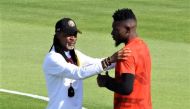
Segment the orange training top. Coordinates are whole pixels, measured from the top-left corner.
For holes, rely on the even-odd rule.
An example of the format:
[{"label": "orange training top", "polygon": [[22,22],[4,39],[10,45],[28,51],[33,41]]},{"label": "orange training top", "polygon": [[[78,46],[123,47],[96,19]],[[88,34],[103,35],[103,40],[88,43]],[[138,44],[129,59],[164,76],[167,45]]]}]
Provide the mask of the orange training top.
[{"label": "orange training top", "polygon": [[129,95],[121,95],[117,93],[114,93],[114,109],[152,109],[151,96],[151,60],[149,50],[147,46],[144,41],[137,37],[133,39],[129,41],[130,42],[125,45],[125,48],[130,48],[132,52],[131,55],[133,55],[124,60],[119,61],[116,63],[115,76],[116,81],[120,81],[120,77],[122,73],[129,73],[134,74],[135,77],[133,86],[133,90],[131,94]]}]

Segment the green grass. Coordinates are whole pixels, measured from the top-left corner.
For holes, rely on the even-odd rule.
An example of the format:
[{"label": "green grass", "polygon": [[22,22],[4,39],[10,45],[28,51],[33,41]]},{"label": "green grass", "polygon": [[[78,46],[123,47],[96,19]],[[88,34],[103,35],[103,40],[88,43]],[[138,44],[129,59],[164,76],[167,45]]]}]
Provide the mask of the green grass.
[{"label": "green grass", "polygon": [[[138,33],[148,44],[151,51],[152,59],[152,100],[154,109],[186,109],[190,107],[189,103],[190,99],[190,89],[189,85],[190,71],[190,37],[190,19],[189,21],[190,13],[190,5],[189,0],[138,0],[56,0],[46,0],[42,1],[38,0],[1,0],[0,3],[0,45],[1,49],[0,82],[0,88],[3,88],[47,96],[45,81],[41,66],[45,55],[48,51],[51,45],[54,32],[54,28],[55,22],[63,16],[67,16],[73,18],[76,22],[83,34],[78,37],[77,48],[90,56],[97,57],[103,57],[111,55],[112,53],[120,48],[114,48],[114,43],[110,35],[113,12],[118,8],[129,7],[133,9],[137,16],[138,22]],[[113,93],[96,85],[96,76],[88,79],[84,80],[84,107],[91,109],[111,109],[113,104]],[[7,97],[8,95],[1,93],[0,100],[6,108],[2,109],[10,109]],[[30,101],[35,105],[43,108],[44,103],[33,100]],[[21,101],[17,107],[13,107],[16,109],[20,109]],[[19,96],[15,99],[26,99]],[[12,103],[17,102],[14,99]],[[26,106],[23,100],[23,106]],[[30,109],[30,106],[26,108]]]},{"label": "green grass", "polygon": [[48,102],[44,101],[34,99],[27,97],[16,95],[11,94],[3,93],[0,92],[0,109],[44,109],[45,106],[46,108],[47,103]]}]

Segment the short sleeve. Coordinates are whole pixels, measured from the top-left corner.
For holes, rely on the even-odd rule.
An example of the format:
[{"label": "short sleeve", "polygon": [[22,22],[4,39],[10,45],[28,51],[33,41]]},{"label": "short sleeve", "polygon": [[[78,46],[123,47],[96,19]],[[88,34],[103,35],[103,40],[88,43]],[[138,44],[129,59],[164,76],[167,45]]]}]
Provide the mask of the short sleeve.
[{"label": "short sleeve", "polygon": [[135,60],[133,56],[128,57],[126,60],[122,60],[118,62],[118,71],[121,73],[128,73],[135,74]]}]

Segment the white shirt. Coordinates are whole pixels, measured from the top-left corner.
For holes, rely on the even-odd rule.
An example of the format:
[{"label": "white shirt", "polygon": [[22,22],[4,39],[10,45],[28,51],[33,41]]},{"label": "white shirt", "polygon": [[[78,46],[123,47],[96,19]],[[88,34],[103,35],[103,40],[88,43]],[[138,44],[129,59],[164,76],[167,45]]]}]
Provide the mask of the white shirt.
[{"label": "white shirt", "polygon": [[[47,109],[82,109],[83,88],[82,78],[83,79],[87,78],[89,77],[100,73],[104,71],[101,64],[101,59],[97,59],[89,57],[76,50],[75,51],[79,61],[80,66],[79,67],[73,64],[67,63],[63,56],[60,54],[55,52],[54,47],[46,56],[43,65],[43,70],[45,74],[47,88],[48,90],[49,103],[48,104]],[[68,89],[70,86],[71,81],[72,83],[72,87],[74,88],[75,94],[73,97],[68,97]],[[112,68],[116,65],[114,64],[109,68]],[[68,55],[68,53],[65,54]]]}]

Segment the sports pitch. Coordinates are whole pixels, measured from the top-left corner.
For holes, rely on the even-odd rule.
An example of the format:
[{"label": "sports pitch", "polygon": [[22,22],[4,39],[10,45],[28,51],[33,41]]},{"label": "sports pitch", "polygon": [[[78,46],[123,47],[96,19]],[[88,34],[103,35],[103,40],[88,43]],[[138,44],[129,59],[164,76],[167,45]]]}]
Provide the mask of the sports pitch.
[{"label": "sports pitch", "polygon": [[[44,76],[42,70],[42,65],[45,54],[48,52],[51,45],[54,33],[54,25],[57,20],[63,17],[72,17],[76,22],[78,27],[83,33],[78,36],[77,49],[90,56],[99,58],[109,56],[115,51],[121,48],[122,45],[116,49],[110,34],[111,30],[112,16],[113,12],[117,9],[125,7],[132,8],[137,16],[138,22],[138,33],[148,44],[151,52],[152,60],[152,101],[154,109],[188,109],[190,106],[190,54],[190,0],[108,0],[0,0],[0,7],[0,59],[0,88],[35,94],[43,96],[47,96],[46,86]],[[84,95],[83,106],[89,109],[112,109],[113,105],[113,93],[103,88],[99,88],[96,83],[96,77],[97,76],[84,80]],[[14,95],[0,92],[0,109],[45,109],[47,102],[34,99],[22,96]],[[114,71],[109,72],[114,76]]]}]

